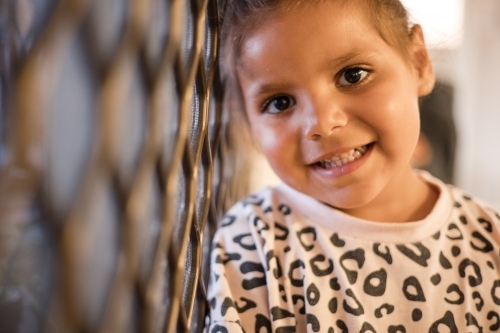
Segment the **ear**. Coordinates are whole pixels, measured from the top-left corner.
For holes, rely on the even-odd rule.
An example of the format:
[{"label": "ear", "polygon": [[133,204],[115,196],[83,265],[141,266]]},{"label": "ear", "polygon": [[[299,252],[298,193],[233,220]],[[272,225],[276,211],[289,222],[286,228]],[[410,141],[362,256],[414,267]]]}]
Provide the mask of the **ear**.
[{"label": "ear", "polygon": [[425,96],[431,92],[435,83],[435,76],[433,67],[425,43],[422,29],[420,25],[414,25],[411,31],[410,38],[410,58],[417,75],[418,83],[418,92],[419,96]]}]

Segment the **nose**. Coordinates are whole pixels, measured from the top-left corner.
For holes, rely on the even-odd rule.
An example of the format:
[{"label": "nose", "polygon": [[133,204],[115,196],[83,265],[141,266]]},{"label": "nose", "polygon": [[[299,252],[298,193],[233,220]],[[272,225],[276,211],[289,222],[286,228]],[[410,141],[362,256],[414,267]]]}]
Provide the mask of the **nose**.
[{"label": "nose", "polygon": [[306,117],[304,123],[305,137],[309,140],[318,140],[329,136],[346,125],[348,121],[348,116],[342,106],[340,101],[330,94],[319,95],[319,94],[310,98],[306,106],[307,110],[303,113]]}]

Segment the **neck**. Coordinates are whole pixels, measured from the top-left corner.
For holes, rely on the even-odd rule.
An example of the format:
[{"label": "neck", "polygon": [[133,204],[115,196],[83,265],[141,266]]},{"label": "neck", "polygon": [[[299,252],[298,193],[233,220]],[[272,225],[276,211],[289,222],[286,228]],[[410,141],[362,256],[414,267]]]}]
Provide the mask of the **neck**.
[{"label": "neck", "polygon": [[408,222],[422,220],[431,212],[439,196],[439,190],[418,176],[409,168],[393,179],[375,199],[371,202],[369,206],[362,209],[356,209],[342,210],[348,214],[366,220],[381,222]]}]

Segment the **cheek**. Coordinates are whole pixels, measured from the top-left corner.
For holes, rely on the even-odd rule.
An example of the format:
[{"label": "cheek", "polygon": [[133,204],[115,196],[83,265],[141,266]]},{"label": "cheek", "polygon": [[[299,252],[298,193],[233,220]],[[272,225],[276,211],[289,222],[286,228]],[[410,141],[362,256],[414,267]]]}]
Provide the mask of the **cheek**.
[{"label": "cheek", "polygon": [[386,143],[390,142],[392,146],[406,147],[407,151],[409,146],[413,147],[418,138],[420,126],[418,103],[418,99],[417,95],[412,93],[412,90],[407,88],[397,89],[392,84],[382,86],[366,101],[365,106],[372,111],[366,113],[366,121],[371,124],[377,131],[379,136],[379,140]]},{"label": "cheek", "polygon": [[400,103],[394,102],[393,105],[388,105],[388,110],[387,117],[384,128],[382,131],[381,136],[384,140],[383,142],[387,144],[387,147],[391,147],[395,153],[405,158],[409,158],[413,152],[419,137],[420,125],[418,106],[416,103]]},{"label": "cheek", "polygon": [[290,165],[297,151],[297,145],[294,138],[285,126],[271,125],[266,121],[254,121],[251,121],[252,132],[257,143],[263,154],[264,154],[275,171],[279,173],[278,169],[284,165]]},{"label": "cheek", "polygon": [[251,126],[253,135],[261,150],[266,154],[267,149],[272,151],[277,148],[275,147],[280,145],[277,131],[270,127],[258,123],[260,122],[252,122]]}]

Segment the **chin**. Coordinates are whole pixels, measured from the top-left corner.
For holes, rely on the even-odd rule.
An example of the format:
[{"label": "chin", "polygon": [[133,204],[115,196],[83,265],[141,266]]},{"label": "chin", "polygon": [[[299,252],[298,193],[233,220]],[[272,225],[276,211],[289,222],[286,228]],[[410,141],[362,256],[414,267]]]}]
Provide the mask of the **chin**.
[{"label": "chin", "polygon": [[379,192],[374,190],[360,189],[355,190],[353,189],[342,189],[340,190],[334,190],[335,192],[328,196],[322,195],[320,201],[326,204],[342,211],[346,210],[361,209],[370,205],[376,198]]}]

